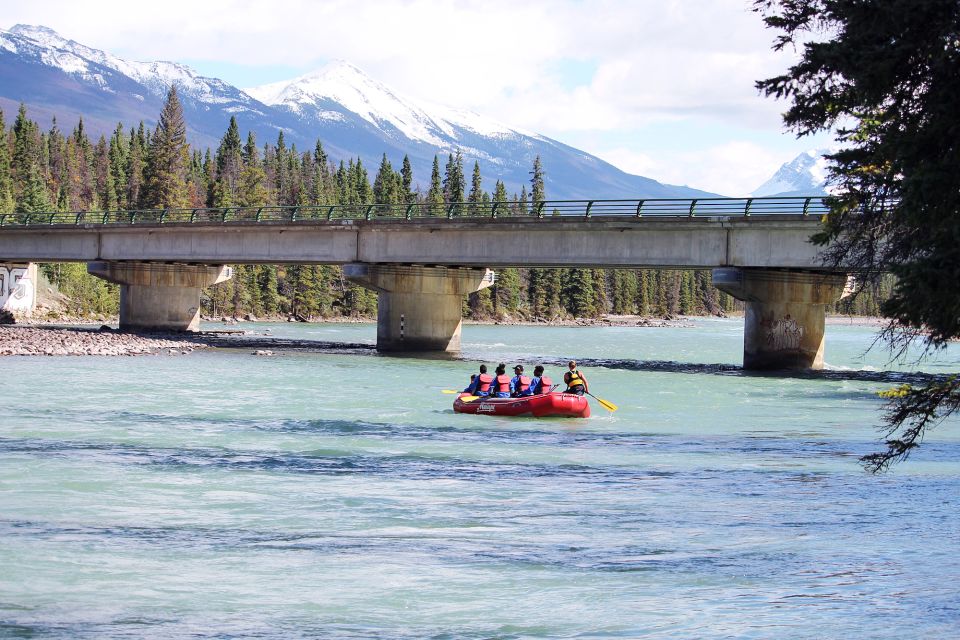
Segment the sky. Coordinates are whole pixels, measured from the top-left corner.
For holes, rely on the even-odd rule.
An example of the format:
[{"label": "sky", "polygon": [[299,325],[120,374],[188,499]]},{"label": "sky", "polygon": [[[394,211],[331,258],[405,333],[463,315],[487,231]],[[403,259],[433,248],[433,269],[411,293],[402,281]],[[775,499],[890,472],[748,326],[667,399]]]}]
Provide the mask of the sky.
[{"label": "sky", "polygon": [[798,54],[771,50],[775,33],[767,30],[748,0],[419,0],[165,0],[161,3],[135,0],[0,0],[0,26],[7,29],[18,23],[44,25],[75,41],[133,60],[171,60],[243,88],[296,78],[334,60],[348,61],[407,98],[475,111],[511,126],[534,131],[598,156],[631,173],[731,196],[747,195],[783,165],[805,150],[831,146],[828,135],[798,139],[783,128],[780,115],[787,104],[760,96],[754,82],[784,72]]}]

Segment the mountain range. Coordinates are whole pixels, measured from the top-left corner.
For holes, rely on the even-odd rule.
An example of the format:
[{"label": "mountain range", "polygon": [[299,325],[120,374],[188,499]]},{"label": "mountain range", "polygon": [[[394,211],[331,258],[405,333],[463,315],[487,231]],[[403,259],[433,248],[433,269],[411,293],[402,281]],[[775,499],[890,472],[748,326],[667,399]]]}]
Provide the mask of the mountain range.
[{"label": "mountain range", "polygon": [[405,154],[410,157],[416,182],[426,191],[435,154],[443,167],[448,154],[462,151],[468,176],[474,161],[479,161],[488,192],[496,178],[504,181],[509,193],[517,193],[528,180],[535,156],[540,155],[545,171],[547,197],[554,199],[705,197],[713,194],[684,186],[667,185],[645,177],[629,174],[593,155],[539,134],[511,127],[469,111],[424,105],[402,96],[347,62],[338,61],[293,80],[243,90],[216,78],[203,77],[188,66],[172,62],[133,62],[76,42],[44,26],[17,25],[9,30],[0,30],[0,108],[13,115],[23,102],[30,118],[47,127],[55,116],[62,128],[71,128],[82,117],[88,133],[108,135],[121,121],[128,129],[142,121],[149,127],[155,126],[170,85],[176,84],[193,146],[216,148],[232,116],[236,116],[241,132],[254,131],[259,144],[275,141],[282,130],[287,145],[295,144],[300,150],[312,150],[318,138],[333,160],[360,157],[373,173],[385,152],[396,167]]},{"label": "mountain range", "polygon": [[827,149],[813,149],[800,154],[792,160],[782,165],[773,176],[754,191],[751,195],[756,197],[771,196],[807,196],[828,195],[827,168],[828,163],[825,155],[831,152]]}]

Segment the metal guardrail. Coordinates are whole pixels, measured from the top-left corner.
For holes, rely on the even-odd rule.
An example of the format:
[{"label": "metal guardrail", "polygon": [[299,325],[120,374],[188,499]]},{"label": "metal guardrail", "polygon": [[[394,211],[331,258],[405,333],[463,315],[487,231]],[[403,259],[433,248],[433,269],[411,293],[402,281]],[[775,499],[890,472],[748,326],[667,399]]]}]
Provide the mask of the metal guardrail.
[{"label": "metal guardrail", "polygon": [[169,223],[192,224],[260,223],[390,219],[395,220],[432,219],[535,218],[545,219],[564,218],[629,218],[684,217],[691,218],[730,217],[739,218],[786,215],[821,216],[830,212],[826,197],[759,197],[755,198],[638,199],[634,200],[554,200],[522,204],[518,202],[454,203],[439,205],[421,203],[394,205],[372,204],[247,207],[20,213],[0,214],[0,227],[110,225],[163,224]]}]

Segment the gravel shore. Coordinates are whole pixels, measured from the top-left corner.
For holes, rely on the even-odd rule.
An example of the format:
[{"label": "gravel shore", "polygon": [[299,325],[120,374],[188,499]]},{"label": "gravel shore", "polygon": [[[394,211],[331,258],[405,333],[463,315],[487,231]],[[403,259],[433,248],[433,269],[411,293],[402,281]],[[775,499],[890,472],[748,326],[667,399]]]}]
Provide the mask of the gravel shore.
[{"label": "gravel shore", "polygon": [[164,336],[154,336],[108,330],[18,326],[9,326],[0,326],[0,357],[21,355],[32,356],[42,355],[57,356],[89,355],[108,356],[163,354],[185,354],[207,346],[200,340],[179,340]]}]

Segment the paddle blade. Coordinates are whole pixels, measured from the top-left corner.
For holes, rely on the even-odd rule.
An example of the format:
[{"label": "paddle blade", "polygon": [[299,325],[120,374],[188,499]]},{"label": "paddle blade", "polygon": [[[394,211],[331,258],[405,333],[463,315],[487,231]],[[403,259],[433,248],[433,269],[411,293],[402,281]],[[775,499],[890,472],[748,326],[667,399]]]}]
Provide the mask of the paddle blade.
[{"label": "paddle blade", "polygon": [[441,392],[445,394],[458,394],[463,392],[455,390],[447,389],[442,389]]},{"label": "paddle blade", "polygon": [[467,403],[472,402],[481,398],[480,396],[464,396],[460,398],[461,402]]},{"label": "paddle blade", "polygon": [[593,396],[603,407],[611,412],[617,412],[618,406],[604,399],[594,396]]}]

